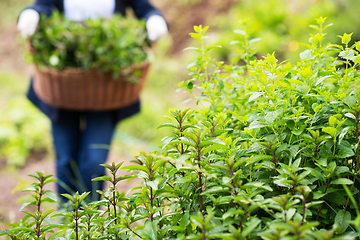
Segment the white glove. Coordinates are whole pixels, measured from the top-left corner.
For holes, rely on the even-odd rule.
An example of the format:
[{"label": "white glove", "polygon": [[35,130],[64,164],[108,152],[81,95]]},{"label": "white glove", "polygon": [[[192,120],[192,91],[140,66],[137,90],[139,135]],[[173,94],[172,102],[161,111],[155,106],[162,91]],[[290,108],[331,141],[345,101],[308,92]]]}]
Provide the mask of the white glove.
[{"label": "white glove", "polygon": [[158,15],[153,15],[147,20],[146,25],[149,41],[155,41],[157,40],[164,35],[167,34],[168,30],[166,22],[164,18]]},{"label": "white glove", "polygon": [[40,16],[38,12],[32,9],[26,9],[20,14],[17,26],[17,28],[20,32],[23,38],[27,38],[27,37],[32,35],[35,33],[37,26],[39,22]]}]

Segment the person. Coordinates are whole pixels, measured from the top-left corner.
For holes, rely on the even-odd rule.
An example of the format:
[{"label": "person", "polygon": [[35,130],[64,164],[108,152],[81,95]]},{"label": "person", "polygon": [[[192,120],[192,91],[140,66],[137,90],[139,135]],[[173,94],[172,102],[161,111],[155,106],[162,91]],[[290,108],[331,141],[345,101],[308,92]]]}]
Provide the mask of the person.
[{"label": "person", "polygon": [[[91,191],[92,201],[96,200],[100,197],[96,192],[97,189],[101,190],[104,186],[104,182],[93,182],[90,180],[96,177],[102,176],[106,174],[105,168],[99,165],[106,162],[109,150],[103,147],[95,147],[98,146],[110,146],[112,137],[118,122],[135,114],[140,111],[140,101],[126,107],[109,111],[75,111],[57,108],[46,103],[37,96],[33,88],[33,76],[27,94],[28,99],[51,119],[51,129],[56,157],[56,164],[57,190],[58,194],[79,192],[80,193]],[[115,13],[126,15],[126,8],[131,7],[136,17],[146,21],[146,28],[148,35],[148,39],[153,42],[158,40],[162,36],[166,34],[168,30],[167,24],[161,13],[147,0],[36,0],[34,4],[24,9],[20,14],[18,21],[17,28],[24,39],[35,33],[41,14],[51,15],[54,9],[64,14],[67,19],[77,21],[81,21],[90,18],[102,17],[109,18]]]}]

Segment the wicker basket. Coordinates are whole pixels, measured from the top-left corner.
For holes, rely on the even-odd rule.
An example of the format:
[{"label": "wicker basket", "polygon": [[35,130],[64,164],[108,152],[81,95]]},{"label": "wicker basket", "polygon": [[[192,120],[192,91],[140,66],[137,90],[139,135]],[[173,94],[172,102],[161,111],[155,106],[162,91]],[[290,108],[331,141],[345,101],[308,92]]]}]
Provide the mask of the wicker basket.
[{"label": "wicker basket", "polygon": [[129,72],[137,70],[141,70],[140,83],[132,83],[126,80],[124,76],[114,79],[110,73],[100,73],[94,70],[89,70],[73,68],[68,68],[63,71],[59,71],[47,68],[36,68],[36,72],[34,80],[34,89],[39,98],[48,104],[63,109],[84,111],[87,110],[109,110],[116,109],[128,106],[136,102],[145,82],[149,66],[148,62],[126,70]]}]

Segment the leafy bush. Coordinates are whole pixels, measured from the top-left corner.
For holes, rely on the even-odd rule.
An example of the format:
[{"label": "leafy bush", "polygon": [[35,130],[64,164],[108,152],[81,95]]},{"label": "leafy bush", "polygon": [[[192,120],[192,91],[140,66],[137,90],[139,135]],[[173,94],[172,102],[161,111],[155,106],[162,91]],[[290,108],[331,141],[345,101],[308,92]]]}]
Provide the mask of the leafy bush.
[{"label": "leafy bush", "polygon": [[0,106],[1,110],[0,119],[0,164],[3,168],[4,165],[14,167],[23,167],[25,164],[29,156],[39,156],[46,152],[50,152],[51,140],[49,134],[50,122],[42,116],[40,112],[29,102],[23,94],[27,85],[24,77],[18,74],[6,72],[0,72],[0,85],[2,86],[0,90]]},{"label": "leafy bush", "polygon": [[94,20],[90,19],[80,22],[68,20],[60,12],[56,12],[50,17],[42,16],[38,30],[30,39],[31,44],[34,49],[31,54],[33,62],[40,66],[45,66],[61,70],[67,67],[76,67],[88,69],[95,69],[101,71],[110,71],[118,76],[123,68],[129,66],[143,62],[147,59],[147,54],[146,50],[149,46],[144,21],[133,18],[126,18],[116,14],[110,19],[98,18]]},{"label": "leafy bush", "polygon": [[[63,224],[53,225],[47,223],[52,212],[42,210],[41,201],[55,201],[50,193],[42,188],[50,178],[42,173],[32,175],[40,181],[26,190],[34,192],[35,201],[24,204],[37,206],[37,212],[23,211],[28,215],[12,228],[1,233],[16,239],[45,239],[46,233],[54,232],[55,228],[60,229],[49,238],[82,239],[314,239],[354,239],[359,237],[360,225],[360,214],[357,200],[359,196],[359,121],[360,117],[358,64],[360,64],[360,42],[350,46],[351,34],[340,35],[343,45],[324,44],[324,18],[318,18],[318,33],[313,35],[300,56],[300,61],[294,65],[288,62],[279,63],[273,53],[257,60],[249,44],[241,46],[243,54],[229,65],[214,61],[209,55],[210,48],[204,42],[207,27],[195,26],[191,36],[200,42],[200,47],[190,48],[200,53],[198,57],[189,67],[192,78],[180,84],[198,97],[199,110],[170,110],[168,121],[159,126],[173,128],[173,134],[164,138],[163,152],[143,153],[134,160],[137,164],[121,167],[121,164],[104,165],[111,174],[94,180],[110,182],[109,190],[99,192],[104,198],[100,201],[81,206],[87,194],[64,195],[72,203],[73,211],[52,215],[64,218]],[[135,177],[143,179],[143,185],[133,188],[128,194],[116,192],[116,187],[121,181]],[[244,42],[251,43],[247,31],[237,30]],[[117,176],[118,169],[132,170],[133,175]],[[237,64],[241,60],[245,65]],[[43,199],[44,194],[50,197]]]},{"label": "leafy bush", "polygon": [[31,154],[48,153],[50,149],[51,142],[48,134],[50,126],[49,122],[45,119],[40,117],[38,112],[25,98],[22,98],[9,100],[8,106],[2,110],[4,114],[0,118],[0,160],[5,161],[5,165],[15,167],[23,167],[25,164],[27,159]]},{"label": "leafy bush", "polygon": [[298,55],[302,47],[298,44],[307,41],[308,35],[303,32],[307,32],[308,26],[313,23],[315,18],[319,16],[326,16],[335,25],[328,30],[327,39],[333,43],[341,43],[335,34],[349,32],[354,32],[353,37],[354,40],[360,40],[360,33],[355,31],[360,23],[357,10],[360,6],[360,2],[356,0],[338,1],[340,0],[328,0],[324,1],[320,0],[269,0],[265,1],[259,0],[242,0],[235,3],[227,13],[209,19],[209,24],[219,29],[217,42],[224,47],[215,51],[223,57],[230,56],[229,60],[236,55],[229,44],[229,39],[235,39],[236,35],[232,30],[238,28],[238,22],[233,20],[239,20],[239,15],[242,19],[249,18],[248,26],[252,30],[249,33],[251,37],[261,38],[263,40],[258,42],[256,48],[261,55],[275,51],[278,59],[289,59],[293,63],[299,60]]}]

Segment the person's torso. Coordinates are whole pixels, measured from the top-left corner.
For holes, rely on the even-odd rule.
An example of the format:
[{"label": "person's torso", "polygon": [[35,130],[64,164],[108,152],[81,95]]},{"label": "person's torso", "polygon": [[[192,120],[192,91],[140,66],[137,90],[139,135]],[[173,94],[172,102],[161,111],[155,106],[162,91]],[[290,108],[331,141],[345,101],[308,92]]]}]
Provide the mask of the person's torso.
[{"label": "person's torso", "polygon": [[89,18],[93,19],[99,17],[110,18],[113,14],[115,10],[115,6],[116,4],[115,0],[63,0],[64,12],[66,18],[71,20],[78,21],[82,21]]}]

